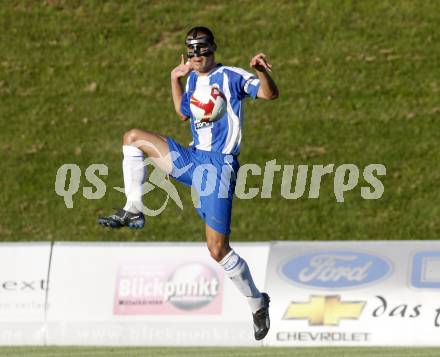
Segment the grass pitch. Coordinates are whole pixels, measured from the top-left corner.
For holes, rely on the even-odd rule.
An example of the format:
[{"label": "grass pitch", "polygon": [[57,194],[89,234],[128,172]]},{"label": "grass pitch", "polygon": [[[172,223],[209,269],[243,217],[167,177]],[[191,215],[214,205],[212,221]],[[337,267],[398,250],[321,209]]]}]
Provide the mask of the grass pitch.
[{"label": "grass pitch", "polygon": [[169,357],[195,356],[212,357],[318,357],[324,356],[329,357],[438,357],[440,353],[440,349],[424,348],[420,348],[416,349],[412,348],[177,348],[87,348],[65,347],[51,347],[15,348],[12,347],[8,348],[0,348],[1,356],[16,357],[20,356],[33,357],[90,357],[101,356],[124,357],[154,357],[158,356]]},{"label": "grass pitch", "polygon": [[[121,167],[121,136],[127,129],[139,127],[172,136],[184,145],[191,141],[188,124],[179,121],[173,110],[170,94],[169,74],[184,50],[183,35],[194,25],[202,23],[212,28],[216,35],[218,45],[217,60],[225,64],[247,68],[250,58],[259,51],[264,51],[273,65],[273,76],[280,88],[280,98],[273,102],[248,102],[240,162],[264,165],[266,161],[276,159],[278,164],[300,165],[353,163],[362,168],[371,163],[384,163],[388,172],[383,180],[385,191],[380,200],[367,201],[361,198],[360,187],[365,184],[361,172],[359,185],[345,196],[345,203],[337,203],[333,193],[333,175],[324,177],[319,198],[310,199],[305,196],[296,200],[286,200],[280,196],[281,172],[276,173],[272,198],[235,199],[232,224],[233,240],[438,239],[440,231],[440,171],[436,168],[440,158],[440,109],[439,105],[440,77],[440,2],[435,0],[384,0],[279,1],[275,4],[251,1],[224,1],[214,4],[203,1],[81,1],[77,0],[1,1],[0,10],[0,240],[14,241],[41,240],[104,240],[147,241],[200,240],[204,232],[202,222],[194,211],[188,188],[178,187],[184,206],[183,212],[172,202],[160,216],[151,219],[143,232],[106,231],[96,225],[96,217],[122,205],[125,197],[112,187],[123,186]],[[82,179],[71,210],[54,191],[55,176],[59,167],[67,163],[77,164],[82,170]],[[82,195],[83,186],[91,186],[85,179],[85,170],[92,162],[108,165],[108,176],[103,176],[108,190],[102,200],[86,200]],[[159,208],[165,195],[155,189],[146,199],[150,208]],[[262,176],[257,176],[248,181],[250,187],[262,187]]]}]

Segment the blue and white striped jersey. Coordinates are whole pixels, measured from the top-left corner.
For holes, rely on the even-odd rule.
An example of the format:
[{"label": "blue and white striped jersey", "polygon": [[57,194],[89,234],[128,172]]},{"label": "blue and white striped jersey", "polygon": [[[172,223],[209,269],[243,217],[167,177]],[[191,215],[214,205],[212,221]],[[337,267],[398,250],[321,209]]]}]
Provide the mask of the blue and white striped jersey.
[{"label": "blue and white striped jersey", "polygon": [[[254,75],[242,69],[219,64],[207,75],[203,76],[199,76],[197,72],[191,72],[187,80],[186,86],[181,105],[181,111],[183,115],[190,117],[193,140],[193,144],[197,149],[235,155],[239,155],[242,135],[243,119],[243,101],[246,97],[250,96],[255,99],[260,85],[259,79]],[[193,116],[190,109],[190,98],[197,87],[211,85],[217,86],[225,95],[227,102],[227,110],[224,116],[216,122],[197,122]]]}]

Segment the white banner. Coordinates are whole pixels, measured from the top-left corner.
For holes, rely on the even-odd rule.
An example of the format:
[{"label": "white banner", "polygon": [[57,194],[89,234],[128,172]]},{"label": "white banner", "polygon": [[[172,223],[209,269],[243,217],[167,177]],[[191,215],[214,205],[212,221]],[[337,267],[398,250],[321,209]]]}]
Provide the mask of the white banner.
[{"label": "white banner", "polygon": [[276,242],[271,245],[267,275],[267,288],[272,297],[271,315],[272,319],[272,327],[264,345],[290,346],[440,346],[440,241],[363,241],[361,242]]},{"label": "white banner", "polygon": [[39,345],[44,344],[45,332],[45,301],[47,286],[47,280],[50,251],[50,243],[0,243],[0,345]]},{"label": "white banner", "polygon": [[[117,243],[103,244],[57,243],[54,248],[52,260],[48,318],[48,344],[87,345],[245,345],[261,345],[253,339],[252,315],[246,300],[238,291],[219,266],[210,256],[205,244],[200,243],[122,244]],[[257,285],[263,287],[270,243],[256,244],[237,244],[233,245],[235,250],[246,259],[253,273]]]},{"label": "white banner", "polygon": [[[251,313],[246,301],[210,256],[205,244],[187,243],[130,244],[110,243],[58,243],[53,246],[49,283],[47,279],[51,251],[49,243],[8,243],[0,245],[0,344],[5,345],[160,345],[170,346],[211,345],[259,346],[253,337]],[[364,241],[360,242],[308,242],[238,243],[233,246],[248,262],[258,287],[270,293],[272,327],[263,345],[283,346],[440,346],[440,241]]]}]

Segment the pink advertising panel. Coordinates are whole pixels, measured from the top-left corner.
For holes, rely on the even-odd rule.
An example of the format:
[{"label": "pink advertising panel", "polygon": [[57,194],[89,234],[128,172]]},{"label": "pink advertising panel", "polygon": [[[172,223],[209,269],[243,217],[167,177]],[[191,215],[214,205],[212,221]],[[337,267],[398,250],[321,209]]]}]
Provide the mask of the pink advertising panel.
[{"label": "pink advertising panel", "polygon": [[157,314],[161,315],[208,314],[221,314],[222,305],[224,272],[210,262],[201,259],[176,262],[174,259],[163,259],[159,261],[148,261],[126,262],[119,264],[115,286],[114,309],[114,315],[146,315]]}]

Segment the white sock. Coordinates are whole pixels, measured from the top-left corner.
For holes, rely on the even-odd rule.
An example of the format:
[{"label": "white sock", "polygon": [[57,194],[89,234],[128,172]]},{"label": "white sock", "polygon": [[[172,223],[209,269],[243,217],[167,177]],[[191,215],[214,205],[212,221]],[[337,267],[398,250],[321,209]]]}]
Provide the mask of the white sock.
[{"label": "white sock", "polygon": [[245,260],[240,257],[234,250],[231,250],[219,263],[224,269],[227,275],[233,282],[242,294],[246,296],[250,307],[253,313],[254,313],[264,306],[264,301],[260,292],[256,287],[253,280],[248,266]]},{"label": "white sock", "polygon": [[127,145],[123,145],[123,152],[124,156],[123,163],[123,174],[125,190],[125,193],[127,200],[124,210],[134,213],[143,212],[142,195],[142,186],[146,178],[146,167],[144,164],[144,153],[139,149],[133,146]]}]

